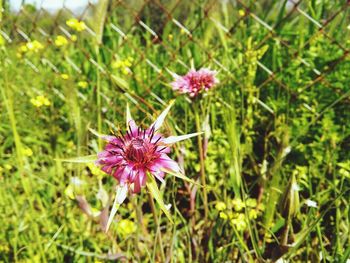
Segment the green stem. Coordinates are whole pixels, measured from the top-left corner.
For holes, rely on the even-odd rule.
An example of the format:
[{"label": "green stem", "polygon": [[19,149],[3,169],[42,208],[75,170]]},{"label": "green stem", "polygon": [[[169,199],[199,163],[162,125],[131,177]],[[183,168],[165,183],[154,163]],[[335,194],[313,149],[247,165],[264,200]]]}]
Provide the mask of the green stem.
[{"label": "green stem", "polygon": [[289,231],[291,222],[291,221],[288,217],[286,224],[286,225],[283,231],[281,241],[281,246],[287,246],[288,244]]},{"label": "green stem", "polygon": [[[203,193],[204,213],[204,217],[206,221],[208,217],[208,202],[207,198],[206,181],[205,168],[204,155],[203,146],[203,142],[201,134],[199,134],[197,138],[198,138],[199,155],[200,159],[200,171],[201,183],[203,187]],[[194,106],[195,110],[195,116],[196,128],[197,132],[202,132],[200,122],[200,117],[198,104]]]},{"label": "green stem", "polygon": [[158,238],[159,245],[162,262],[165,262],[165,258],[163,246],[162,242],[162,238],[160,228],[159,222],[155,206],[153,198],[151,194],[150,193],[148,194],[149,198],[149,204],[150,204],[153,216],[155,225],[156,225],[156,230]]},{"label": "green stem", "polygon": [[[101,134],[102,130],[102,126],[101,109],[101,91],[100,78],[100,74],[99,69],[96,68],[96,74],[97,82],[96,80],[97,90],[97,113],[97,123],[98,127],[97,129],[100,134]],[[99,48],[98,44],[96,44],[95,49],[96,54],[98,63],[100,64],[101,60],[100,55]],[[102,149],[102,142],[101,138],[98,138],[98,143],[99,149]]]}]

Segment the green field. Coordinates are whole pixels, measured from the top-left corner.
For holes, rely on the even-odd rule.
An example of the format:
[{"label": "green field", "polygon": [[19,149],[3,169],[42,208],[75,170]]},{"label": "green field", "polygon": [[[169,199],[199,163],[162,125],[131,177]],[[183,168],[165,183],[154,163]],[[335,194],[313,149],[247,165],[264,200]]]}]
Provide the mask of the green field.
[{"label": "green field", "polygon": [[[73,11],[68,7],[53,11],[43,4],[36,6],[23,2],[19,11],[13,10],[10,1],[0,1],[0,109],[0,262],[276,262],[350,262],[350,3],[345,0],[258,1],[240,0],[168,0],[99,1]],[[104,149],[106,142],[95,134],[126,134],[127,104],[133,119],[144,129],[148,128],[171,102],[173,104],[160,131],[165,137],[204,132],[199,135],[174,144],[169,156],[182,167],[182,175],[165,174],[163,183],[148,173],[147,183],[138,194],[128,193],[126,200],[120,205],[108,231],[104,231],[109,214],[114,207],[115,189],[120,182],[96,166],[97,154]],[[217,71],[218,84],[194,98],[173,90],[174,73],[183,76],[191,69],[207,68]]]}]

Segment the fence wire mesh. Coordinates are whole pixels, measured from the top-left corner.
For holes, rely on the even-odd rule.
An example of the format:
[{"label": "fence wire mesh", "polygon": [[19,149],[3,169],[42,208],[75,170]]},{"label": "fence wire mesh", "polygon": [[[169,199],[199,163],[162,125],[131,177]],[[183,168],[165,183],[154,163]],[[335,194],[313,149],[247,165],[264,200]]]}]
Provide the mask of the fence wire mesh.
[{"label": "fence wire mesh", "polygon": [[[337,72],[337,66],[348,61],[349,51],[349,42],[344,37],[349,35],[347,9],[350,4],[346,1],[326,5],[321,14],[314,14],[312,5],[307,1],[292,1],[273,3],[266,1],[194,1],[190,3],[183,1],[112,1],[88,2],[80,7],[78,11],[69,9],[68,3],[62,2],[61,8],[52,9],[50,1],[31,4],[24,1],[18,6],[15,1],[4,2],[0,33],[7,45],[11,46],[38,41],[44,45],[35,58],[23,56],[23,63],[27,64],[28,69],[40,74],[42,69],[50,68],[56,77],[60,78],[62,74],[71,73],[72,77],[71,81],[79,81],[79,75],[87,66],[94,67],[100,72],[102,77],[127,96],[151,108],[152,99],[162,103],[166,92],[162,86],[168,84],[176,67],[182,67],[185,72],[194,60],[196,67],[211,65],[220,71],[220,77],[223,83],[244,89],[244,85],[237,77],[238,66],[231,65],[237,54],[247,52],[247,43],[241,41],[250,31],[254,32],[252,50],[256,50],[266,44],[269,46],[267,58],[257,62],[258,70],[256,84],[259,90],[267,89],[272,86],[282,89],[290,95],[293,101],[302,96],[305,90],[316,89],[318,85],[325,85],[340,98],[346,94],[347,90],[335,85],[334,78]],[[59,44],[58,36],[63,36],[76,51],[73,55],[60,48],[60,57],[53,59],[51,53]],[[65,22],[73,17],[86,24],[84,32],[75,32]],[[300,23],[313,33],[296,45],[295,38],[301,28]],[[331,60],[325,60],[325,54],[317,53],[317,45],[328,45]],[[89,50],[86,46],[86,41],[96,41],[96,50]],[[132,65],[123,68],[123,60],[132,57]],[[152,78],[144,79],[145,71],[151,71]],[[97,59],[98,53],[103,53],[106,60]],[[271,61],[277,54],[282,55],[278,61]],[[135,89],[129,88],[131,83],[138,87]],[[84,57],[85,61],[80,61],[80,56]],[[300,67],[304,73],[300,77]],[[298,84],[291,83],[290,78]],[[17,56],[24,55],[17,52]]]}]

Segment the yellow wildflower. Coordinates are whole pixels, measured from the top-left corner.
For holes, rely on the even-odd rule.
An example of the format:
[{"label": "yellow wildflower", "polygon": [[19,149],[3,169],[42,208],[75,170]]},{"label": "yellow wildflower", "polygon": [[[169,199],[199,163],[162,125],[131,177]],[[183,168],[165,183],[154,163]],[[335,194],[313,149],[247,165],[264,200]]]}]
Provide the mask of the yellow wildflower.
[{"label": "yellow wildflower", "polygon": [[18,57],[22,57],[22,54],[31,52],[32,53],[36,53],[40,51],[40,50],[44,48],[44,47],[39,41],[35,40],[34,41],[30,41],[26,43],[21,45],[18,49],[18,53],[17,55]]},{"label": "yellow wildflower", "polygon": [[77,36],[74,34],[72,34],[70,38],[73,42],[76,42],[77,40]]},{"label": "yellow wildflower", "polygon": [[245,16],[245,11],[242,9],[241,9],[238,11],[240,16],[242,17]]},{"label": "yellow wildflower", "polygon": [[124,75],[128,75],[129,71],[128,68],[122,68],[121,70]]},{"label": "yellow wildflower", "polygon": [[4,167],[6,170],[11,170],[13,168],[12,165],[8,164],[5,164]]},{"label": "yellow wildflower", "polygon": [[31,101],[30,102],[36,107],[41,107],[42,105],[41,104],[37,99],[33,98],[29,100]]},{"label": "yellow wildflower", "polygon": [[256,207],[257,206],[257,202],[256,199],[250,198],[248,198],[246,202],[246,205],[249,207]]},{"label": "yellow wildflower", "polygon": [[61,78],[65,80],[68,80],[69,79],[69,75],[64,73],[62,75],[61,73]]},{"label": "yellow wildflower", "polygon": [[128,67],[132,66],[133,58],[131,57],[129,57],[123,60],[118,60],[112,63],[112,68],[116,68],[117,70],[117,68]]},{"label": "yellow wildflower", "polygon": [[256,219],[258,216],[258,211],[255,209],[250,209],[248,213],[249,219]]},{"label": "yellow wildflower", "polygon": [[22,150],[23,154],[24,155],[28,157],[32,156],[33,155],[33,151],[29,148],[25,148]]},{"label": "yellow wildflower", "polygon": [[121,60],[119,60],[112,63],[112,68],[117,68],[115,69],[122,67],[123,65],[123,61]]},{"label": "yellow wildflower", "polygon": [[217,202],[215,206],[216,210],[221,211],[225,210],[226,208],[226,204],[224,202],[218,201],[220,202]]},{"label": "yellow wildflower", "polygon": [[128,67],[132,66],[133,58],[132,57],[128,57],[124,62],[124,64],[127,68]]},{"label": "yellow wildflower", "polygon": [[123,60],[118,60],[112,63],[112,68],[116,69],[120,69],[123,74],[125,75],[129,74],[130,70],[129,67],[132,66],[133,58],[131,57],[129,57]]},{"label": "yellow wildflower", "polygon": [[245,206],[244,202],[241,199],[237,198],[232,200],[232,204],[236,212],[237,211],[241,211]]},{"label": "yellow wildflower", "polygon": [[24,53],[28,51],[28,49],[26,45],[27,44],[22,44],[18,49],[18,50],[20,53]]},{"label": "yellow wildflower", "polygon": [[31,41],[26,44],[26,46],[28,50],[28,51],[37,52],[45,47],[38,41],[36,40],[32,41]]},{"label": "yellow wildflower", "polygon": [[117,230],[121,235],[126,236],[131,234],[135,232],[136,230],[136,226],[134,222],[128,219],[121,219],[117,226]]},{"label": "yellow wildflower", "polygon": [[238,231],[245,230],[247,226],[247,225],[244,214],[241,214],[240,212],[236,218],[232,218],[230,222],[231,222],[231,223],[237,230]]},{"label": "yellow wildflower", "polygon": [[85,81],[79,81],[77,85],[78,85],[78,87],[85,89],[88,85],[89,84]]},{"label": "yellow wildflower", "polygon": [[227,218],[228,220],[228,215],[226,213],[222,212],[220,212],[219,215],[219,217],[226,220]]},{"label": "yellow wildflower", "polygon": [[173,35],[171,34],[168,35],[168,39],[169,41],[173,40]]},{"label": "yellow wildflower", "polygon": [[62,35],[58,35],[55,40],[55,44],[57,47],[61,47],[66,45],[68,44],[68,40],[63,36]]},{"label": "yellow wildflower", "polygon": [[35,107],[48,106],[52,105],[51,104],[51,102],[45,97],[41,95],[37,96],[36,98],[32,98],[30,101]]},{"label": "yellow wildflower", "polygon": [[66,21],[67,26],[68,26],[73,29],[79,32],[85,30],[86,28],[86,26],[84,22],[82,21],[77,20],[76,18],[73,18]]}]

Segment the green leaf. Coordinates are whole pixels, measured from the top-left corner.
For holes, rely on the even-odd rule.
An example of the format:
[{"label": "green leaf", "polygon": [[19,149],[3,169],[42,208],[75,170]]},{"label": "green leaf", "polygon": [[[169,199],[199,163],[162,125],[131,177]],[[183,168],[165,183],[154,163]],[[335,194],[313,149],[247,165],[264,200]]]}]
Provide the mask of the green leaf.
[{"label": "green leaf", "polygon": [[93,162],[97,160],[97,155],[95,154],[93,155],[84,156],[80,157],[76,157],[65,159],[55,159],[55,160],[63,162],[80,163],[89,163]]},{"label": "green leaf", "polygon": [[157,202],[161,209],[167,217],[172,224],[173,222],[170,212],[169,211],[166,207],[156,182],[154,179],[154,177],[148,173],[147,174],[147,181],[146,185],[149,191],[152,196]]},{"label": "green leaf", "polygon": [[128,90],[129,88],[128,82],[124,80],[124,79],[117,76],[113,74],[111,76],[112,78],[118,86],[124,90]]}]

